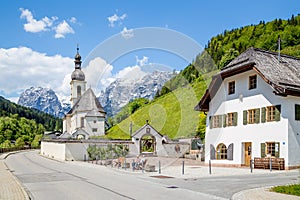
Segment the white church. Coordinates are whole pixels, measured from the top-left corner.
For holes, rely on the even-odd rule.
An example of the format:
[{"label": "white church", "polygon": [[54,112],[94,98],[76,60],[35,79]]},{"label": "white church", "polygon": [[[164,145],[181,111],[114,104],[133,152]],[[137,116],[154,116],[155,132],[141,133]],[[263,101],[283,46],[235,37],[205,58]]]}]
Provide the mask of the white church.
[{"label": "white church", "polygon": [[106,113],[91,88],[86,88],[85,76],[81,68],[81,57],[78,51],[79,50],[77,47],[77,53],[75,56],[75,69],[71,76],[71,80],[70,84],[71,88],[71,110],[64,116],[63,121],[63,132],[62,137],[65,138],[88,139],[92,136],[100,136],[105,135],[105,121]]}]

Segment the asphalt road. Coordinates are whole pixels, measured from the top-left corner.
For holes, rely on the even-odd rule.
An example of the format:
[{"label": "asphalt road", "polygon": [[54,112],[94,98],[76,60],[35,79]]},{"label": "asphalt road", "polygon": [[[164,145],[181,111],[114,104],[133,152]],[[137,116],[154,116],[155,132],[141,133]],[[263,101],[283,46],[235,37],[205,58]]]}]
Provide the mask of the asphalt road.
[{"label": "asphalt road", "polygon": [[47,199],[209,199],[230,199],[234,193],[247,189],[276,185],[287,184],[299,182],[299,173],[280,173],[256,175],[231,176],[221,177],[207,177],[195,179],[172,178],[166,179],[159,179],[141,175],[136,173],[124,173],[124,171],[113,170],[108,167],[77,162],[61,162],[41,157],[36,150],[35,152],[27,152],[15,154],[8,157],[5,161],[8,167],[18,178],[28,192],[31,198],[40,200]]}]

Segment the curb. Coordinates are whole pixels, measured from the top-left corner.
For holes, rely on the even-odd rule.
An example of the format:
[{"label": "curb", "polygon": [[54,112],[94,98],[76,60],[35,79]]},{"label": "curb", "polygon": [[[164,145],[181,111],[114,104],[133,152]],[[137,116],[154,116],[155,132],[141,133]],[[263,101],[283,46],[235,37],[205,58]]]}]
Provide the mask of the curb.
[{"label": "curb", "polygon": [[19,151],[11,152],[0,155],[0,160],[2,160],[5,166],[8,170],[7,170],[9,173],[13,178],[21,190],[24,196],[25,200],[30,200],[33,199],[29,196],[31,196],[29,191],[26,188],[19,180],[9,169],[5,162],[4,161],[7,157],[14,154],[23,152],[27,151],[31,151],[29,150],[23,150]]},{"label": "curb", "polygon": [[[24,187],[17,177],[9,170],[7,170],[13,178],[20,188],[25,198],[25,200],[29,200],[31,199],[27,191],[26,187]],[[6,164],[4,161],[4,165],[5,165],[7,169],[9,169]],[[12,154],[10,154],[5,157],[8,157],[10,155]]]}]

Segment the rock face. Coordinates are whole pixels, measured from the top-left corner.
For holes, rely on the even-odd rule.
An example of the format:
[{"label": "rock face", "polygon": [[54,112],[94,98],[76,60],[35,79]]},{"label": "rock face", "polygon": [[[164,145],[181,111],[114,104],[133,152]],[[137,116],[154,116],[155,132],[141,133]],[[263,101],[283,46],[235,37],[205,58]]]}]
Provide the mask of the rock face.
[{"label": "rock face", "polygon": [[107,113],[108,117],[114,115],[124,106],[129,102],[134,99],[139,98],[146,98],[152,100],[154,97],[157,91],[161,89],[165,82],[172,78],[173,72],[154,71],[153,73],[144,75],[138,79],[118,79],[113,82],[103,91],[100,93],[99,100]]},{"label": "rock face", "polygon": [[63,107],[57,96],[53,90],[48,88],[36,87],[32,87],[30,88],[25,90],[20,96],[18,102],[18,104],[24,106],[37,109],[46,113],[54,115],[54,116],[62,118],[66,112],[70,110],[70,104],[66,104],[65,102]]}]

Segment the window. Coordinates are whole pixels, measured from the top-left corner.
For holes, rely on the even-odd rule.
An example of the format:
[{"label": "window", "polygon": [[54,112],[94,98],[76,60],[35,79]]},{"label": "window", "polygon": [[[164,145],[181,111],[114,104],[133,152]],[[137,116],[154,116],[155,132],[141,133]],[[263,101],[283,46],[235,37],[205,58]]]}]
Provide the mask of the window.
[{"label": "window", "polygon": [[223,123],[224,127],[229,126],[237,126],[237,112],[232,112],[234,113],[228,113],[225,115],[224,116]]},{"label": "window", "polygon": [[266,120],[269,121],[275,121],[275,106],[268,106],[270,107],[266,107]]},{"label": "window", "polygon": [[300,105],[296,104],[295,105],[295,120],[298,120],[299,122],[300,118]]},{"label": "window", "polygon": [[278,142],[268,142],[264,143],[261,143],[261,157],[263,158],[267,156],[267,155],[271,155],[270,156],[279,158],[280,154],[279,155],[280,149],[280,143]]},{"label": "window", "polygon": [[255,110],[248,110],[248,123],[251,124],[255,123]]},{"label": "window", "polygon": [[272,156],[275,156],[275,142],[269,142],[271,143],[267,143],[266,153]]},{"label": "window", "polygon": [[220,128],[222,125],[222,115],[215,115],[217,116],[213,116],[212,121],[212,128]]},{"label": "window", "polygon": [[97,128],[93,128],[92,131],[93,132],[97,132]]},{"label": "window", "polygon": [[259,123],[260,121],[260,109],[258,108],[259,109],[254,109],[248,110],[248,123],[250,124]]},{"label": "window", "polygon": [[81,117],[80,120],[80,127],[84,127],[84,117]]},{"label": "window", "polygon": [[280,121],[280,115],[281,109],[281,105],[278,105],[274,106],[270,106],[261,108],[261,121],[262,123],[276,121]]},{"label": "window", "polygon": [[214,146],[215,145],[210,144],[210,158],[211,160],[220,159],[218,160],[222,159],[233,160],[233,151],[234,145],[233,143],[229,144],[228,148],[226,148],[226,145],[222,143],[221,143],[217,146],[216,150]]},{"label": "window", "polygon": [[77,98],[81,97],[81,86],[77,86]]},{"label": "window", "polygon": [[216,151],[216,159],[222,160],[227,159],[227,149],[225,144],[222,143],[218,145]]},{"label": "window", "polygon": [[235,81],[232,81],[228,83],[228,94],[231,95],[229,94],[234,94],[235,92]]},{"label": "window", "polygon": [[255,75],[251,76],[249,78],[249,90],[254,89],[257,87],[257,76]]}]

